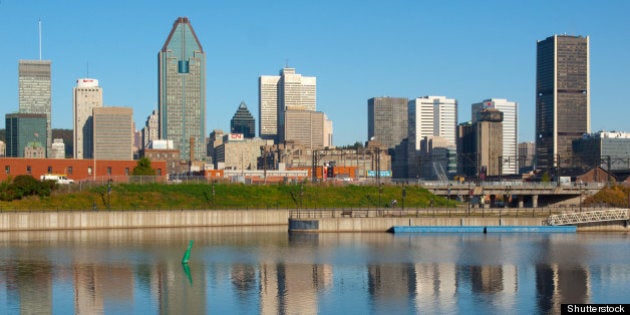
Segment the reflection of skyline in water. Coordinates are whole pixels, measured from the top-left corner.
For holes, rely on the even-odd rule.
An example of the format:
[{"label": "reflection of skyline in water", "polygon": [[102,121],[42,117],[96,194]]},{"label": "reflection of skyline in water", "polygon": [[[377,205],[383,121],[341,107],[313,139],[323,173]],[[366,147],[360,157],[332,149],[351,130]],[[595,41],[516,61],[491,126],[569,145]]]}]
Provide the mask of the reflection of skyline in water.
[{"label": "reflection of skyline in water", "polygon": [[[545,236],[504,236],[497,238],[461,236],[397,237],[386,234],[331,234],[289,238],[284,231],[267,230],[242,232],[238,230],[183,230],[125,231],[92,234],[88,232],[47,232],[17,235],[0,234],[0,297],[1,312],[49,313],[63,305],[78,314],[132,312],[167,313],[250,312],[254,310],[263,314],[321,313],[346,307],[361,312],[392,313],[457,313],[470,307],[486,312],[508,312],[514,309],[553,313],[563,303],[596,303],[603,298],[607,303],[624,302],[611,300],[623,287],[627,291],[630,274],[627,239],[608,249],[615,251],[614,261],[603,266],[598,238],[586,236],[559,237]],[[194,238],[195,242],[189,267],[192,283],[188,280],[180,261],[188,240]],[[597,264],[589,266],[589,259],[597,258]],[[522,255],[513,248],[523,247]],[[592,294],[602,290],[609,293]]]}]

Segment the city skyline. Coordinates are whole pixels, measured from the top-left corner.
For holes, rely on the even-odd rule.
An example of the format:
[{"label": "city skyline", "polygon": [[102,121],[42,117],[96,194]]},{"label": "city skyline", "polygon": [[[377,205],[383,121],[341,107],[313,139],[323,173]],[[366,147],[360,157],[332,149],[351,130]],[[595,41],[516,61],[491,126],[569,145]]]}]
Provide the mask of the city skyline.
[{"label": "city skyline", "polygon": [[[0,33],[0,39],[7,44],[0,56],[0,105],[4,114],[17,111],[17,60],[38,58],[37,22],[41,17],[43,28],[43,59],[52,61],[52,128],[71,128],[72,85],[80,77],[97,77],[105,90],[104,105],[133,106],[135,126],[142,126],[146,118],[157,106],[155,52],[164,42],[164,26],[179,16],[187,16],[193,23],[202,43],[212,49],[212,56],[208,56],[207,112],[206,131],[217,129],[228,130],[234,104],[242,100],[249,104],[257,103],[257,80],[259,76],[276,71],[286,65],[318,78],[318,109],[326,113],[335,124],[335,145],[341,145],[367,141],[365,101],[372,97],[387,96],[412,98],[424,95],[444,95],[458,100],[458,123],[470,118],[470,105],[486,98],[505,98],[519,103],[519,142],[534,140],[536,42],[555,34],[566,33],[591,37],[591,78],[592,130],[629,130],[630,126],[624,120],[626,96],[619,92],[629,83],[623,72],[630,64],[623,54],[630,45],[628,21],[621,15],[630,5],[623,2],[596,4],[580,1],[548,3],[539,1],[517,4],[498,2],[443,4],[390,3],[384,4],[369,3],[360,7],[345,3],[321,2],[316,4],[294,3],[265,5],[261,3],[180,4],[176,10],[169,10],[166,1],[123,3],[124,13],[117,9],[115,3],[92,3],[83,7],[61,4],[6,1],[0,4],[0,18],[15,27]],[[286,15],[294,26],[281,34],[276,32],[286,21]],[[422,19],[414,19],[404,15],[421,9],[424,13]],[[366,19],[366,16],[380,16],[389,23]],[[427,43],[439,49],[425,50]],[[440,23],[447,16],[450,23]]]}]

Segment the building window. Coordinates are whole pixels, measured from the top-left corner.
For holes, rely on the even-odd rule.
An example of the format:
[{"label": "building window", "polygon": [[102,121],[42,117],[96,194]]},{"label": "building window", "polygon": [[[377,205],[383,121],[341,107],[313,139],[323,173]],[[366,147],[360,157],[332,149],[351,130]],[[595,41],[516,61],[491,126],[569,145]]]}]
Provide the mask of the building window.
[{"label": "building window", "polygon": [[10,166],[6,165],[5,168],[5,172],[6,174],[10,174]]},{"label": "building window", "polygon": [[92,175],[92,167],[88,167],[87,171],[88,173],[88,175]]},{"label": "building window", "polygon": [[70,165],[67,169],[67,173],[68,175],[72,175],[73,171],[73,167],[71,166]]},{"label": "building window", "polygon": [[107,168],[107,175],[111,175],[112,173],[112,169],[109,165]]},{"label": "building window", "polygon": [[158,168],[157,170],[157,174],[158,176],[162,176],[162,172],[161,168]]},{"label": "building window", "polygon": [[52,166],[48,166],[48,169],[47,170],[50,175],[53,171],[53,170]]},{"label": "building window", "polygon": [[125,168],[125,175],[128,176],[129,176],[129,168],[127,168],[129,167]]},{"label": "building window", "polygon": [[31,166],[29,165],[28,164],[26,170],[27,174],[31,175]]}]

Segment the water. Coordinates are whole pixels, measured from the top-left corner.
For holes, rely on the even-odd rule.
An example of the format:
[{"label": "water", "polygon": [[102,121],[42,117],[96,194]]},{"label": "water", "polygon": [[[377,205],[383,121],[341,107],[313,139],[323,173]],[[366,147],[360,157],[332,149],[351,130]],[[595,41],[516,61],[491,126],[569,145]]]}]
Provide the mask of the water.
[{"label": "water", "polygon": [[[285,227],[269,228],[203,228],[0,233],[0,314],[69,314],[209,314],[213,313],[232,314],[387,314],[444,313],[511,314],[558,313],[560,303],[628,303],[630,287],[630,240],[628,234],[453,234],[395,235],[383,233],[360,233],[288,235]],[[190,239],[195,241],[188,265],[182,265],[181,260]]]}]

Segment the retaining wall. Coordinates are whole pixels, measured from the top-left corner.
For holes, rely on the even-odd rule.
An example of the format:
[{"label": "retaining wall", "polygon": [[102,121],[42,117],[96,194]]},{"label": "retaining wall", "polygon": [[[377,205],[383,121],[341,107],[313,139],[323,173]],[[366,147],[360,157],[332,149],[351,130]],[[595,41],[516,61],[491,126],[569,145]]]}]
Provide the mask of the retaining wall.
[{"label": "retaining wall", "polygon": [[246,226],[279,225],[287,225],[289,210],[172,210],[168,211],[79,211],[57,212],[8,212],[0,213],[0,231],[64,230],[91,229],[155,228],[162,227]]}]

